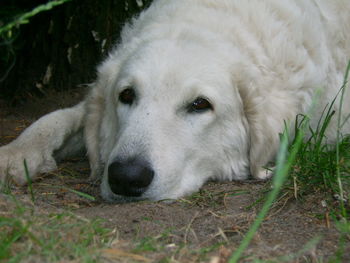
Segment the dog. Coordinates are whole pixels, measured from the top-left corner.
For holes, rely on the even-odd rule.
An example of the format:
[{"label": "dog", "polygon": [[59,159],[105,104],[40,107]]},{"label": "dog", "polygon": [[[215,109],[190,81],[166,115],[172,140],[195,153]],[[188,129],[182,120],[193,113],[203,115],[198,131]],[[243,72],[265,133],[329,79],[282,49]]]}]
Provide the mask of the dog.
[{"label": "dog", "polygon": [[[44,116],[27,128],[16,140],[0,148],[0,180],[8,178],[20,184],[26,184],[24,160],[27,164],[30,177],[34,179],[38,174],[55,170],[57,161],[86,149],[91,169],[91,178],[102,178],[101,189],[102,196],[109,201],[122,201],[175,199],[196,192],[207,180],[245,180],[249,178],[265,179],[272,175],[263,167],[274,159],[279,146],[279,135],[284,129],[284,122],[293,122],[297,114],[306,114],[310,110],[316,91],[321,90],[311,123],[314,128],[324,109],[335,97],[343,83],[344,73],[350,54],[350,2],[346,0],[246,0],[155,0],[150,7],[124,27],[120,41],[98,68],[98,76],[85,100],[74,107],[56,111]],[[328,142],[335,138],[337,126],[334,120],[330,125],[327,135]],[[342,118],[350,113],[349,94],[345,93]],[[339,111],[339,98],[334,103],[334,110]],[[350,132],[350,124],[344,124],[344,132]]]}]

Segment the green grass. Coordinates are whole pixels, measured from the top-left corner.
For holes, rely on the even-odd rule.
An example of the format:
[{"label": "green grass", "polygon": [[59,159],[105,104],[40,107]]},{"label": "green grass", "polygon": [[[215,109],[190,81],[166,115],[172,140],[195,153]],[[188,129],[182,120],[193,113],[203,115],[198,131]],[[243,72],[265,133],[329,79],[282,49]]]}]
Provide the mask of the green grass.
[{"label": "green grass", "polygon": [[[340,130],[349,117],[347,116],[345,121],[341,120],[342,106],[344,102],[344,94],[348,81],[350,69],[350,60],[346,70],[343,84],[337,96],[340,96],[340,109],[337,114],[333,108],[336,98],[326,107],[315,130],[309,127],[309,116],[305,116],[301,115],[296,117],[295,125],[294,138],[290,143],[288,139],[289,129],[288,125],[281,136],[281,145],[277,155],[275,173],[272,183],[272,189],[267,195],[260,211],[239,246],[233,253],[229,261],[231,263],[238,262],[273,205],[278,199],[282,192],[283,196],[290,195],[297,199],[313,193],[322,193],[326,200],[338,199],[336,202],[329,202],[334,221],[340,234],[338,249],[335,255],[331,258],[329,262],[342,262],[343,256],[345,252],[345,245],[350,239],[350,209],[349,205],[350,193],[350,137],[342,134]],[[328,144],[326,134],[327,129],[331,120],[337,121],[337,133],[335,145]],[[311,135],[307,136],[308,131]]]},{"label": "green grass", "polygon": [[61,261],[94,262],[98,261],[100,249],[107,247],[114,237],[112,230],[104,227],[101,220],[89,220],[66,211],[60,212],[50,213],[46,211],[37,211],[36,207],[20,202],[10,195],[5,196],[1,196],[1,200],[0,233],[0,262],[21,262],[30,258],[37,262],[56,262]]},{"label": "green grass", "polygon": [[[340,96],[340,110],[336,113],[333,109],[335,98],[332,102],[326,109],[315,130],[309,129],[311,136],[301,144],[297,157],[292,165],[288,180],[284,188],[285,192],[292,188],[294,198],[298,199],[311,193],[323,193],[325,200],[335,200],[330,208],[337,219],[341,219],[347,221],[349,220],[349,206],[348,202],[350,195],[350,135],[342,135],[341,128],[343,125],[340,118],[342,109],[344,91],[348,81],[348,76],[350,69],[350,61],[346,71],[343,85],[338,96]],[[331,120],[337,121],[337,139],[335,144],[329,144],[327,140],[326,131]],[[295,126],[296,134],[300,131],[301,127],[300,122],[297,121]]]}]

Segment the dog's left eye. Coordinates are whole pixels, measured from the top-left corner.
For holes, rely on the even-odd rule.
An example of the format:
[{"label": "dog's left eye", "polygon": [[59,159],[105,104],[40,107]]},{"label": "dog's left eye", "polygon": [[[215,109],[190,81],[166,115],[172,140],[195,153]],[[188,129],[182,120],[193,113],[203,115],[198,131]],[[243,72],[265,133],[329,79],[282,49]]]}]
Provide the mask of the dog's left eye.
[{"label": "dog's left eye", "polygon": [[190,112],[195,112],[199,113],[204,112],[208,110],[213,110],[213,106],[211,104],[207,99],[201,98],[200,97],[196,99],[190,104],[189,111]]},{"label": "dog's left eye", "polygon": [[131,105],[135,99],[136,96],[135,93],[134,89],[130,88],[125,88],[119,95],[119,99],[122,103],[126,104]]}]

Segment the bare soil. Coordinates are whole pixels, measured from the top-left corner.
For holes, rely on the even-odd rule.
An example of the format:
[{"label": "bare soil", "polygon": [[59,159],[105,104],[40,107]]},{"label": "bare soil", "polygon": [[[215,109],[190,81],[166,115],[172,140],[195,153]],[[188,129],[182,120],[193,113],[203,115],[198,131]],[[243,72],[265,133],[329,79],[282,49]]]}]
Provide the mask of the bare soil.
[{"label": "bare soil", "polygon": [[[88,219],[101,218],[105,220],[105,226],[115,230],[117,238],[114,244],[120,253],[117,262],[136,262],[140,261],[157,262],[226,262],[233,250],[238,247],[245,233],[249,228],[261,206],[259,201],[268,187],[268,182],[249,181],[245,182],[209,183],[204,186],[201,191],[183,199],[171,202],[153,202],[147,201],[134,203],[114,204],[104,202],[99,195],[99,186],[88,182],[89,167],[86,158],[76,158],[60,163],[58,171],[43,176],[33,184],[36,199],[35,205],[46,211],[70,210]],[[281,198],[264,221],[253,241],[245,253],[245,257],[241,262],[247,262],[256,259],[264,259],[282,262],[281,256],[295,256],[287,262],[322,262],[326,262],[336,253],[339,243],[339,235],[334,223],[329,217],[328,208],[323,205],[321,195],[314,195],[307,196],[304,200],[295,200],[291,198]],[[73,90],[68,93],[50,93],[43,99],[33,99],[24,105],[13,108],[5,106],[5,102],[0,102],[0,146],[12,140],[26,127],[40,116],[55,109],[72,105],[83,98],[83,90]],[[29,198],[28,187],[14,187],[13,192],[20,198]],[[94,196],[97,200],[91,201],[69,190],[76,190]],[[347,239],[344,262],[350,262],[350,243]],[[316,245],[305,245],[315,238],[321,238]],[[110,260],[106,255],[106,261]]]}]

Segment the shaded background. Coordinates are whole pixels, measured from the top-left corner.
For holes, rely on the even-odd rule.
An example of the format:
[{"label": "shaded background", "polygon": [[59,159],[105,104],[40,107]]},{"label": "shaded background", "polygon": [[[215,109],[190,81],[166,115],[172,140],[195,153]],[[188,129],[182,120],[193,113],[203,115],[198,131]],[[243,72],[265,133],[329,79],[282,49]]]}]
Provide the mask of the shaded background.
[{"label": "shaded background", "polygon": [[[82,1],[72,0],[49,11],[43,12],[31,18],[29,23],[21,26],[15,30],[9,39],[1,39],[0,48],[0,98],[12,105],[17,105],[26,101],[33,96],[44,96],[49,89],[59,91],[73,89],[80,85],[92,82],[95,77],[95,68],[111,48],[118,40],[120,30],[128,20],[150,4],[151,0],[86,0]],[[20,0],[0,0],[0,24],[4,25],[20,14],[31,10],[38,5],[46,3],[48,1]]]}]

